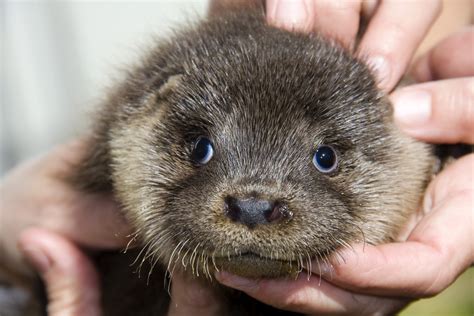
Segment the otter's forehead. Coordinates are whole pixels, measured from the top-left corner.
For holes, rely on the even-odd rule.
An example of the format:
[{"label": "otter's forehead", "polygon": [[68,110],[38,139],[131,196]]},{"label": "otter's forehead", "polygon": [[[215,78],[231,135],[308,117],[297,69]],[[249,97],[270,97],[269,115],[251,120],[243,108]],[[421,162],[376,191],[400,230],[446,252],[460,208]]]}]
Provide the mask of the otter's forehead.
[{"label": "otter's forehead", "polygon": [[368,130],[378,137],[386,132],[383,123],[389,113],[389,107],[382,99],[370,72],[365,66],[338,47],[317,37],[309,38],[293,37],[290,42],[296,47],[284,46],[280,37],[271,33],[265,37],[238,41],[217,50],[214,46],[207,49],[207,54],[215,54],[215,58],[204,58],[203,47],[193,48],[197,51],[185,62],[186,66],[179,87],[171,97],[170,102],[174,119],[181,122],[182,128],[200,126],[211,130],[229,128],[249,136],[266,131],[289,134],[296,129],[307,128],[307,132],[331,141],[342,140],[348,141],[362,139],[367,142]]},{"label": "otter's forehead", "polygon": [[328,137],[347,134],[354,138],[366,137],[364,129],[359,128],[366,126],[375,134],[384,133],[380,129],[383,121],[389,114],[389,106],[380,100],[382,96],[370,71],[365,65],[339,46],[316,35],[310,36],[288,32],[260,24],[251,25],[245,30],[224,33],[213,28],[212,23],[192,34],[187,34],[173,43],[174,54],[168,56],[174,65],[173,58],[179,58],[179,66],[174,73],[182,75],[182,81],[170,100],[176,118],[180,118],[189,123],[194,121],[223,127],[227,121],[232,120],[241,127],[257,125],[261,128],[290,127],[296,124],[307,124],[318,127],[322,133],[328,132]]}]

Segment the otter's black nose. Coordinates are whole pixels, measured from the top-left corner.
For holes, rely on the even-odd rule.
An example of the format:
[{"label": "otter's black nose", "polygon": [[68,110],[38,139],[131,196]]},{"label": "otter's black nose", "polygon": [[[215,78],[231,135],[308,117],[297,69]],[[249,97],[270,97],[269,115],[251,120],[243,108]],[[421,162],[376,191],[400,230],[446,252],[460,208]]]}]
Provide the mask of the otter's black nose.
[{"label": "otter's black nose", "polygon": [[243,199],[239,199],[231,197],[227,197],[225,200],[225,212],[228,217],[234,221],[242,223],[250,228],[254,228],[258,225],[275,223],[284,218],[288,218],[290,214],[286,206],[279,202],[272,201],[253,198]]}]

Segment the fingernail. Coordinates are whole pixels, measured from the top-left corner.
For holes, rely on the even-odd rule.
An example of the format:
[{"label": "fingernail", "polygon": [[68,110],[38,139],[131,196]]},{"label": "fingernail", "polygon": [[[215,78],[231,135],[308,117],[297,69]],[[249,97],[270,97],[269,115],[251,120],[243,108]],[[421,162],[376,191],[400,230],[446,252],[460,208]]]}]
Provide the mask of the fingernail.
[{"label": "fingernail", "polygon": [[378,56],[371,57],[369,58],[368,63],[371,68],[375,73],[375,74],[379,81],[379,87],[384,88],[388,86],[390,80],[391,72],[390,65],[388,61],[385,57],[381,55],[376,55]]},{"label": "fingernail", "polygon": [[40,249],[30,247],[21,248],[26,260],[41,274],[44,274],[50,269],[51,265],[51,261],[46,254],[41,251]]},{"label": "fingernail", "polygon": [[215,276],[218,281],[223,284],[234,288],[243,289],[251,288],[256,286],[256,281],[245,278],[223,271],[215,272]]},{"label": "fingernail", "polygon": [[300,30],[306,30],[309,26],[309,20],[308,9],[304,1],[284,0],[279,0],[274,4],[273,8],[269,8],[269,13],[268,17],[271,23],[278,26],[291,30],[299,29]]},{"label": "fingernail", "polygon": [[394,111],[394,118],[396,122],[405,127],[415,128],[429,121],[432,112],[431,103],[431,94],[422,90],[403,90],[394,93],[391,98],[393,103]]}]

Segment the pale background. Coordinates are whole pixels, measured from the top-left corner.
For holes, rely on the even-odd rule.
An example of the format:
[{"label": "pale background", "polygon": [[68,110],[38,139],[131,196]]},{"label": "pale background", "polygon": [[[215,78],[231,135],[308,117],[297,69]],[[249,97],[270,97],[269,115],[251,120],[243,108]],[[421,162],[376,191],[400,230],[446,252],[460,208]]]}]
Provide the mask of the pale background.
[{"label": "pale background", "polygon": [[110,1],[0,1],[1,17],[2,59],[0,74],[1,107],[0,136],[1,150],[0,175],[19,161],[44,151],[56,144],[81,134],[86,127],[90,111],[100,100],[106,87],[120,74],[119,70],[140,56],[140,48],[146,46],[155,37],[166,36],[171,27],[204,14],[207,7],[207,0],[183,1],[128,1],[124,2]]},{"label": "pale background", "polygon": [[[57,144],[82,134],[86,129],[90,112],[99,102],[106,88],[127,64],[137,59],[142,49],[156,37],[166,36],[171,27],[205,14],[207,0],[157,1],[50,1],[46,0],[30,1],[0,1],[0,176],[20,161],[45,151]],[[473,304],[473,272],[471,268],[453,287],[435,299],[412,305],[403,315],[474,315]],[[445,0],[444,15],[432,31],[421,51],[424,51],[440,38],[472,20],[472,8],[469,0]],[[400,0],[405,2],[422,0]]]}]

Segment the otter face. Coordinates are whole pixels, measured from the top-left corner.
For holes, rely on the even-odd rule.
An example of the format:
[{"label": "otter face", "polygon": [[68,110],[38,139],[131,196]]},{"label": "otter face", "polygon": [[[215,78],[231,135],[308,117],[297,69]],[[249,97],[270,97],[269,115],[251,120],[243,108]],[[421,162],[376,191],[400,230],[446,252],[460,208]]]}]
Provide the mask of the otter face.
[{"label": "otter face", "polygon": [[144,91],[125,119],[117,120],[110,130],[110,153],[113,184],[118,197],[150,252],[170,268],[179,263],[197,274],[211,275],[213,269],[223,269],[248,277],[273,277],[295,273],[313,259],[323,259],[333,252],[354,242],[380,243],[394,238],[410,213],[416,210],[430,170],[430,155],[426,146],[400,135],[392,123],[390,106],[366,67],[341,49],[317,37],[292,34],[262,25],[246,30],[238,37],[216,37],[212,24],[166,49],[135,75],[138,79],[154,63],[169,60],[168,75]]}]

